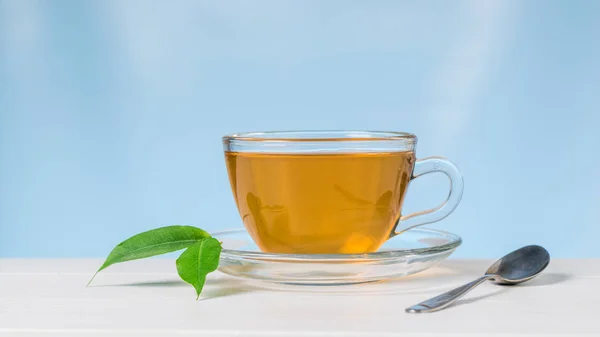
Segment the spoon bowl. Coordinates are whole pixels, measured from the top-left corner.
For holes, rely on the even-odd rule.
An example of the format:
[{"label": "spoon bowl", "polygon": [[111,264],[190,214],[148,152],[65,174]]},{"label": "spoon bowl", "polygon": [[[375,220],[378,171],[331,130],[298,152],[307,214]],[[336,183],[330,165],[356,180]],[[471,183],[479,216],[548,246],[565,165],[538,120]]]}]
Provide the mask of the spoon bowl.
[{"label": "spoon bowl", "polygon": [[548,265],[550,261],[550,256],[547,250],[540,246],[536,245],[529,245],[521,248],[508,254],[497,261],[488,268],[485,274],[490,277],[490,280],[497,284],[512,285],[524,282],[533,278],[543,271]]}]

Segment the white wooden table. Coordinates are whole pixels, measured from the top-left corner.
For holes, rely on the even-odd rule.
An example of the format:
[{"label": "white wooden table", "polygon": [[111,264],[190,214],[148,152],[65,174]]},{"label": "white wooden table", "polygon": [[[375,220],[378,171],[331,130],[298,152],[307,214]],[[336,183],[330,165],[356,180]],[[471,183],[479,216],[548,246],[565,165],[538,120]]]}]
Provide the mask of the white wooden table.
[{"label": "white wooden table", "polygon": [[195,301],[194,289],[178,279],[173,259],[154,259],[135,261],[113,266],[98,275],[91,287],[84,287],[102,260],[54,259],[46,260],[0,259],[0,336],[163,336],[186,335],[215,336],[421,336],[464,336],[470,334],[479,336],[494,332],[504,336],[558,334],[569,336],[586,333],[600,336],[600,260],[553,260],[545,272],[529,283],[513,287],[484,284],[462,299],[454,307],[432,314],[406,314],[404,308],[466,282],[480,275],[492,261],[486,260],[450,260],[431,270],[391,282],[372,284],[318,288],[291,287],[286,289],[265,289],[243,280],[216,273],[211,274],[200,301]]}]

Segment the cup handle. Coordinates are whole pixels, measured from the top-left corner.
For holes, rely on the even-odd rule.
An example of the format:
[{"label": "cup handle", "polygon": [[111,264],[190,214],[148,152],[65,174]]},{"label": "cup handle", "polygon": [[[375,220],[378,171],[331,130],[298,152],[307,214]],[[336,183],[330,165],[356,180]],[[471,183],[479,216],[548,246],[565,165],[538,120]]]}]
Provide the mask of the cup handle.
[{"label": "cup handle", "polygon": [[405,216],[401,216],[397,222],[390,236],[392,237],[410,229],[419,226],[439,221],[443,219],[453,212],[460,202],[463,191],[463,178],[457,167],[453,163],[447,159],[442,157],[430,157],[416,160],[412,175],[411,181],[421,176],[429,173],[440,172],[445,174],[450,179],[450,190],[446,200],[441,204],[434,208],[409,214]]}]

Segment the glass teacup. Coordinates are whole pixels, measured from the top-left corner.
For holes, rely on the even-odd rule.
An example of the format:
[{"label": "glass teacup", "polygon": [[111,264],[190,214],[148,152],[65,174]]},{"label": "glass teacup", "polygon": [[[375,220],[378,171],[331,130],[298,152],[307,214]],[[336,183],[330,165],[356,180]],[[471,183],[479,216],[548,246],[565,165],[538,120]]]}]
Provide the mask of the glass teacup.
[{"label": "glass teacup", "polygon": [[[371,131],[282,131],[237,133],[223,137],[226,164],[233,193],[242,221],[252,238],[263,252],[309,254],[363,253],[376,251],[386,240],[411,228],[441,220],[450,214],[460,202],[463,188],[463,179],[457,167],[447,159],[439,157],[416,159],[415,152],[417,137],[411,133]],[[411,180],[424,174],[440,171],[450,177],[451,187],[447,200],[435,208],[403,216],[401,211],[405,194]]]}]

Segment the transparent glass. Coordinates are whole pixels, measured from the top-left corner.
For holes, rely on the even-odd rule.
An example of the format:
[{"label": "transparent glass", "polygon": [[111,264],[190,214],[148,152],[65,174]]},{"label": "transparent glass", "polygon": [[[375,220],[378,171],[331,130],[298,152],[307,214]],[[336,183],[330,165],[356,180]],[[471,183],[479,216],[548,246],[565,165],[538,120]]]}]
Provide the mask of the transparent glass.
[{"label": "transparent glass", "polygon": [[412,134],[401,132],[369,131],[274,131],[270,132],[255,132],[237,133],[223,137],[224,150],[234,152],[258,152],[281,153],[346,153],[379,152],[413,151],[415,147],[417,138]]},{"label": "transparent glass", "polygon": [[[250,235],[264,253],[342,253],[357,254],[377,251],[388,239],[415,227],[439,221],[448,216],[459,205],[463,190],[463,179],[457,167],[449,160],[441,157],[415,158],[417,136],[404,132],[372,131],[275,131],[237,133],[222,137],[231,185],[241,217]],[[450,179],[450,189],[446,200],[437,207],[401,216],[402,203],[410,181],[423,175],[435,172],[443,173]],[[339,194],[346,199],[336,203]]]},{"label": "transparent glass", "polygon": [[[377,252],[364,254],[275,254],[261,252],[244,229],[230,230],[211,234],[224,242],[219,270],[227,274],[253,280],[299,285],[339,285],[389,280],[417,273],[432,267],[449,257],[462,242],[460,236],[440,230],[417,228],[389,240]],[[328,292],[334,289],[327,287]]]}]

